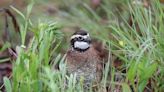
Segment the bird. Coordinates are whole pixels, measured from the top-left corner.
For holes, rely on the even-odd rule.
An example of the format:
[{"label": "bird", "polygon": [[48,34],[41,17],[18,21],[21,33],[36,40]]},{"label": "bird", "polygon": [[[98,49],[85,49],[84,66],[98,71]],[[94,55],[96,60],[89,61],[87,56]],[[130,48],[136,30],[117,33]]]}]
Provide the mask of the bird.
[{"label": "bird", "polygon": [[84,30],[81,29],[77,31],[71,36],[70,43],[70,47],[67,52],[66,55],[66,64],[67,74],[70,75],[76,75],[76,79],[78,83],[82,78],[83,80],[83,85],[84,89],[87,89],[93,85],[91,84],[95,84],[100,82],[102,75],[102,62],[97,50],[96,50],[92,44],[92,41],[90,36],[88,32]]}]

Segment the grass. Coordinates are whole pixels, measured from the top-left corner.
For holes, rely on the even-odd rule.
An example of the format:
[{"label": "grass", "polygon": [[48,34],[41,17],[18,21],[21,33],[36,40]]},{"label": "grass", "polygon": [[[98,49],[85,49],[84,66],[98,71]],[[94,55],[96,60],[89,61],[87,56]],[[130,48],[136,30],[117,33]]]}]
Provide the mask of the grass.
[{"label": "grass", "polygon": [[[34,2],[32,1],[27,7],[26,15],[22,13],[13,6],[10,7],[21,16],[22,20],[20,24],[21,34],[21,45],[17,45],[17,50],[18,54],[17,58],[13,64],[13,71],[11,79],[4,77],[4,84],[7,92],[83,92],[82,82],[76,84],[76,75],[67,76],[66,73],[65,60],[65,56],[60,52],[63,47],[69,44],[64,42],[65,33],[61,32],[62,27],[71,27],[78,26],[83,28],[89,31],[92,37],[94,37],[100,40],[107,45],[107,48],[110,52],[108,61],[105,68],[103,72],[103,76],[102,80],[99,85],[97,91],[101,92],[105,87],[109,87],[111,92],[121,87],[122,92],[132,92],[132,90],[135,92],[143,92],[144,90],[148,90],[148,92],[163,92],[164,90],[164,51],[164,41],[162,38],[164,34],[164,18],[163,5],[157,0],[151,1],[150,6],[146,7],[146,8],[142,5],[132,5],[131,2],[119,1],[121,2],[112,2],[114,3],[123,5],[120,7],[126,10],[125,11],[117,10],[109,11],[111,3],[107,0],[103,0],[102,4],[100,6],[97,10],[93,10],[87,3],[83,2],[76,3],[75,5],[71,6],[65,5],[70,10],[61,10],[59,13],[58,21],[52,22],[45,22],[38,19],[38,23],[33,24],[33,23],[30,19],[30,15],[33,9]],[[25,46],[25,41],[26,35],[28,31],[33,32],[33,37],[28,45],[29,46]],[[113,66],[115,56],[122,62],[122,64],[119,69]],[[128,18],[131,16],[132,23],[130,25]],[[54,69],[55,65],[59,65],[59,70]],[[66,87],[66,80],[68,80],[68,84]],[[115,77],[120,77],[117,81]],[[9,47],[11,45],[3,45]],[[102,16],[102,12],[104,13]]]}]

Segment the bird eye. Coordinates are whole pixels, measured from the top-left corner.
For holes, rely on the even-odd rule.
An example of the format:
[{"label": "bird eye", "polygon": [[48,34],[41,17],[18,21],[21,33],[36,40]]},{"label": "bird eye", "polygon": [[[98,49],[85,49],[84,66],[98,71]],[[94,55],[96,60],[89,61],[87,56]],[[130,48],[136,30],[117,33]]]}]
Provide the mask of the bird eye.
[{"label": "bird eye", "polygon": [[84,38],[80,37],[79,36],[79,40],[82,40]]}]

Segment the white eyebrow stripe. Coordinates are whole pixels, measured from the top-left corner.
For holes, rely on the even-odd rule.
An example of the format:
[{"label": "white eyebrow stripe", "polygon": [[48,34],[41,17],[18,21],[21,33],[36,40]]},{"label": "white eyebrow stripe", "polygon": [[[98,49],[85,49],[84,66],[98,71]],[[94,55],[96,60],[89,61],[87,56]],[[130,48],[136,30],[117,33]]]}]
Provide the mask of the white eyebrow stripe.
[{"label": "white eyebrow stripe", "polygon": [[86,38],[85,39],[89,37],[89,34],[85,35],[80,35],[76,34],[78,35],[74,35],[70,38],[72,39],[80,37]]}]

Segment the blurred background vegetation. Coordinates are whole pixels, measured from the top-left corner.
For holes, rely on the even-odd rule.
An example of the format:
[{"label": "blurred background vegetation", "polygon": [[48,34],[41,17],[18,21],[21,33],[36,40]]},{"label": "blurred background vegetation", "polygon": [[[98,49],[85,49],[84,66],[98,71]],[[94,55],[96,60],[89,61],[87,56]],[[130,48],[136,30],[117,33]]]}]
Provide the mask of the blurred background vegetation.
[{"label": "blurred background vegetation", "polygon": [[[4,91],[4,86],[7,92],[58,92],[84,92],[80,85],[76,85],[74,81],[74,76],[66,76],[65,64],[63,63],[65,57],[64,55],[69,46],[69,37],[74,31],[80,28],[87,30],[91,34],[92,38],[96,38],[106,45],[106,49],[109,50],[109,58],[104,69],[103,78],[97,91],[102,92],[102,88],[104,92],[125,92],[164,92],[164,86],[164,41],[162,38],[164,34],[164,0],[12,0],[0,0],[0,66],[1,90]],[[65,89],[65,79],[70,81]],[[59,71],[52,68],[57,67]],[[13,26],[17,24],[20,27]],[[16,23],[12,21],[15,19]]]}]

